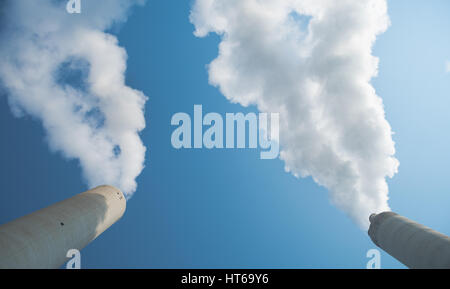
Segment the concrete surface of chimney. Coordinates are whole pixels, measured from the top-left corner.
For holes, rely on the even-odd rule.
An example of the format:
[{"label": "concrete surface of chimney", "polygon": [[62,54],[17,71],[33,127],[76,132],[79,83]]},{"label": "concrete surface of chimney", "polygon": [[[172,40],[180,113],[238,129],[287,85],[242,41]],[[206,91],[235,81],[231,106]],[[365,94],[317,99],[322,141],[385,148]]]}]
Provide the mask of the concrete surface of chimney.
[{"label": "concrete surface of chimney", "polygon": [[369,219],[371,223],[368,233],[373,242],[379,247],[408,267],[412,269],[450,269],[450,238],[447,236],[406,218],[395,213],[391,212],[384,212],[379,214],[372,214]]},{"label": "concrete surface of chimney", "polygon": [[122,192],[118,189],[111,186],[100,186],[95,188],[25,216],[6,224],[0,226],[0,268],[60,268],[68,259],[66,255],[69,249],[81,249],[83,248],[121,218],[126,208],[126,201]]}]

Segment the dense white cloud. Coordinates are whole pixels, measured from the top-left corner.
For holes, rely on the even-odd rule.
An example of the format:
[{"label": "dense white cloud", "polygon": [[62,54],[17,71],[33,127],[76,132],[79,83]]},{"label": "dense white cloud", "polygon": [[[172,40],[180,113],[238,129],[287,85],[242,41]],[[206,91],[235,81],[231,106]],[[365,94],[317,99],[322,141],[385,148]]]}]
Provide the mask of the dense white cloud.
[{"label": "dense white cloud", "polygon": [[2,2],[0,38],[0,83],[7,92],[11,106],[16,115],[27,114],[41,121],[46,131],[49,144],[53,150],[62,152],[65,157],[79,160],[84,175],[90,186],[105,184],[115,185],[124,191],[129,198],[136,189],[136,178],[143,169],[146,150],[139,136],[139,132],[145,127],[144,108],[146,97],[143,93],[126,86],[124,77],[127,55],[114,36],[103,32],[113,24],[126,19],[129,6],[143,1],[111,0],[106,4],[102,1],[83,1],[82,13],[70,15],[66,11],[66,1],[42,0],[37,1],[11,0]]},{"label": "dense white cloud", "polygon": [[345,212],[364,229],[368,227],[368,218],[371,213],[389,210],[386,177],[393,177],[400,163],[394,158],[395,149],[390,126],[386,120],[382,101],[369,82],[377,73],[378,60],[371,52],[377,35],[385,31],[389,25],[386,1],[382,0],[213,0],[196,0],[191,12],[191,22],[196,26],[195,35],[203,37],[212,31],[222,36],[218,56],[209,66],[210,83],[218,87],[229,100],[244,105],[256,105],[261,112],[280,112],[280,141],[282,148],[280,156],[285,162],[286,170],[297,176],[305,177],[310,176],[319,184],[329,188],[331,201]]}]

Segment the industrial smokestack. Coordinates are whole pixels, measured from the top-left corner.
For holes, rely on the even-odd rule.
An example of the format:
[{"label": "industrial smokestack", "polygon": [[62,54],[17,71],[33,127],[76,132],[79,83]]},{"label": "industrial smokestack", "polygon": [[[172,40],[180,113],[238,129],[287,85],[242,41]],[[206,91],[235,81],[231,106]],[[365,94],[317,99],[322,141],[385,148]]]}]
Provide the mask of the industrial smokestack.
[{"label": "industrial smokestack", "polygon": [[392,212],[385,212],[378,214],[372,214],[369,219],[371,224],[368,233],[373,242],[379,247],[408,267],[412,269],[450,269],[450,238],[440,233],[397,214]]},{"label": "industrial smokestack", "polygon": [[53,205],[8,223],[0,226],[0,269],[5,268],[60,268],[67,260],[66,253],[71,249],[82,249],[122,217],[126,208],[126,201],[122,192],[117,188],[110,186],[100,186]]}]

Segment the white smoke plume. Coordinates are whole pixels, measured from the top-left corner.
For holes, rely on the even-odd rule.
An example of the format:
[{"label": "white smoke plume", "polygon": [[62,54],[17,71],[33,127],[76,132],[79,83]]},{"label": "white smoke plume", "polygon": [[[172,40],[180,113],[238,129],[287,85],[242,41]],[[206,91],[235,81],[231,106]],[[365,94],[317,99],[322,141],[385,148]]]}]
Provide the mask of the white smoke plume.
[{"label": "white smoke plume", "polygon": [[17,116],[28,115],[41,121],[46,131],[48,142],[52,150],[61,152],[66,158],[79,160],[84,176],[90,186],[109,184],[119,187],[129,198],[136,189],[137,185],[135,179],[143,169],[146,150],[138,133],[145,127],[144,106],[147,98],[142,92],[132,89],[125,84],[125,75],[127,55],[114,36],[104,32],[118,22],[125,20],[130,6],[143,1],[116,0],[100,1],[82,1],[82,14],[67,14],[66,9],[67,1],[43,0],[36,1],[20,0],[7,0],[0,4],[0,84],[7,94],[12,110]]},{"label": "white smoke plume", "polygon": [[203,37],[212,32],[222,36],[218,56],[209,66],[210,83],[218,87],[229,100],[244,105],[256,105],[261,112],[280,112],[280,143],[282,147],[281,158],[285,162],[286,170],[297,176],[305,177],[310,176],[319,184],[329,189],[331,201],[345,212],[362,228],[367,228],[369,214],[389,210],[386,177],[393,177],[400,163],[393,157],[395,151],[391,128],[386,120],[382,102],[369,81],[377,75],[378,59],[372,55],[372,48],[377,36],[389,27],[386,0],[196,0],[191,12],[191,21],[195,26],[195,36]]}]

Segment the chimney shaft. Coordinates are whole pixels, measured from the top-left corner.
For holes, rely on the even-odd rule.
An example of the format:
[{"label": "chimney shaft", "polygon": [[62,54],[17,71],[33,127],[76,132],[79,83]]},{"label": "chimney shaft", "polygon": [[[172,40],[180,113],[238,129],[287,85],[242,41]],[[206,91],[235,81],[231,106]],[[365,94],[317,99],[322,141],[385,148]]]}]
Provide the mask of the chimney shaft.
[{"label": "chimney shaft", "polygon": [[368,233],[373,242],[379,247],[408,267],[412,269],[424,269],[445,268],[450,269],[450,238],[440,233],[397,214],[392,212],[385,212],[378,214],[372,214],[369,219],[371,223]]},{"label": "chimney shaft", "polygon": [[126,208],[126,201],[122,192],[118,189],[111,186],[100,186],[53,205],[8,223],[0,226],[0,268],[60,268],[67,260],[66,254],[71,248],[80,250],[83,248],[123,216]]}]

